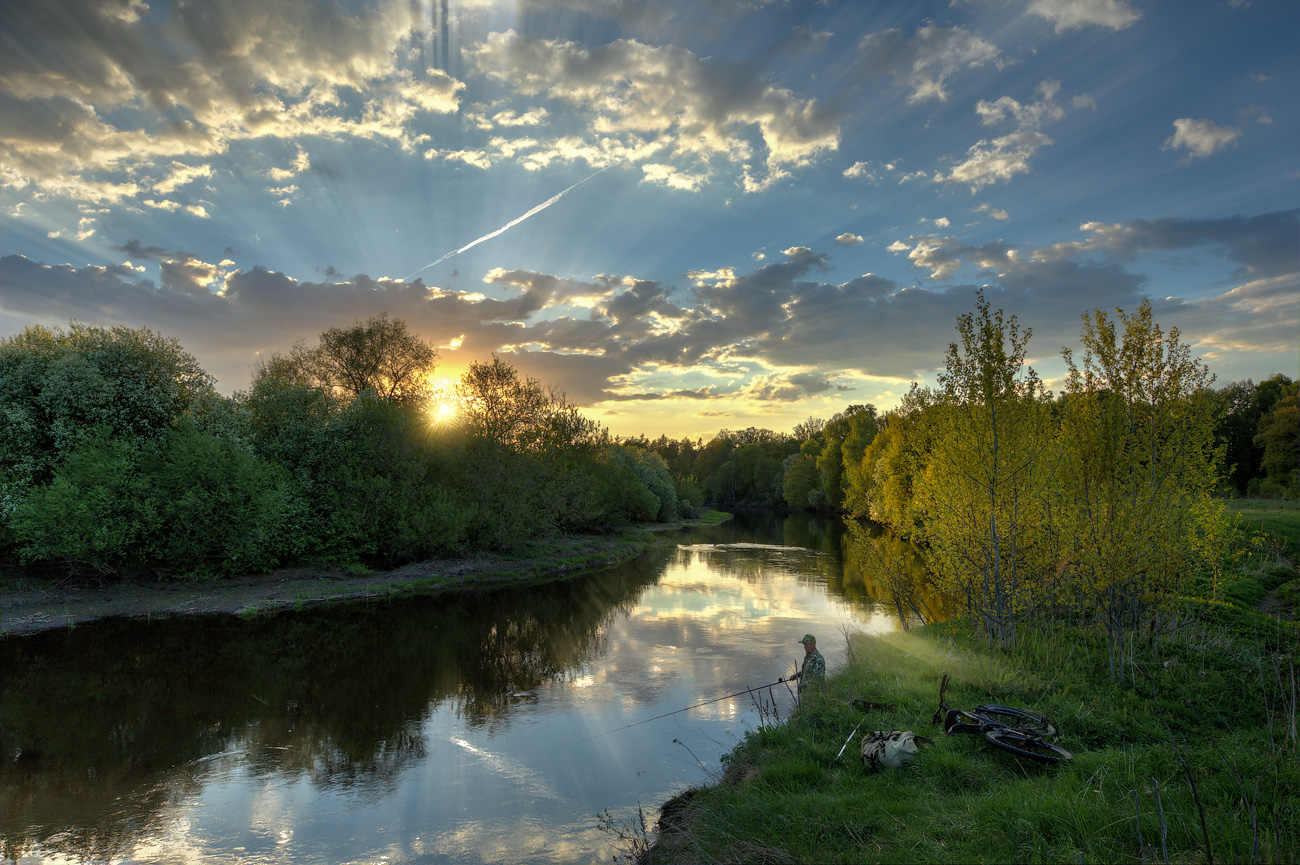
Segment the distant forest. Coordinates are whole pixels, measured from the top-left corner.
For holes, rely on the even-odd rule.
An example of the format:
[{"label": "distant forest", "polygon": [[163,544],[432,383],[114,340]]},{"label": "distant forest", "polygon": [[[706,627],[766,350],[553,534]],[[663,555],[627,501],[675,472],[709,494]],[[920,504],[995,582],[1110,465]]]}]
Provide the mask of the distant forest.
[{"label": "distant forest", "polygon": [[1283,374],[1214,388],[1208,372],[1150,319],[1149,307],[1122,318],[1123,334],[1099,311],[1085,329],[1086,352],[1061,395],[1046,394],[1023,361],[1027,336],[981,300],[977,311],[961,317],[938,388],[915,388],[895,410],[856,404],[829,418],[810,418],[791,431],[723,430],[711,439],[613,438],[555,389],[524,376],[499,357],[472,365],[454,388],[455,410],[441,415],[429,382],[438,352],[387,314],[335,329],[260,364],[248,389],[227,398],[177,341],[145,329],[83,325],[33,327],[0,342],[0,554],[5,565],[44,574],[187,578],[255,573],[303,563],[388,567],[423,558],[517,548],[534,539],[563,533],[607,531],[633,521],[667,521],[697,513],[705,504],[816,509],[875,520],[937,552],[956,537],[943,534],[958,500],[977,508],[981,484],[994,491],[990,507],[1001,508],[1003,493],[1023,498],[1018,514],[1063,520],[1091,495],[1103,466],[1115,477],[1163,476],[1160,503],[1190,507],[1201,496],[1297,496],[1297,383]]}]

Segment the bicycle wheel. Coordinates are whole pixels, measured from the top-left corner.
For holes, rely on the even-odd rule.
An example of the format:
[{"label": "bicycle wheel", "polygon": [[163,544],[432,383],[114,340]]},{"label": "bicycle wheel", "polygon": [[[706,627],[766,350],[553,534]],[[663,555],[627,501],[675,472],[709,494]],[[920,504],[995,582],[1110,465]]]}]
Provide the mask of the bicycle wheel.
[{"label": "bicycle wheel", "polygon": [[1058,730],[1047,718],[1015,708],[995,705],[976,706],[973,712],[985,716],[997,724],[1027,735],[1050,737],[1057,735]]},{"label": "bicycle wheel", "polygon": [[1065,749],[1034,736],[1023,735],[1008,728],[985,730],[984,738],[992,745],[1013,754],[1042,762],[1059,762],[1072,759],[1073,755]]}]

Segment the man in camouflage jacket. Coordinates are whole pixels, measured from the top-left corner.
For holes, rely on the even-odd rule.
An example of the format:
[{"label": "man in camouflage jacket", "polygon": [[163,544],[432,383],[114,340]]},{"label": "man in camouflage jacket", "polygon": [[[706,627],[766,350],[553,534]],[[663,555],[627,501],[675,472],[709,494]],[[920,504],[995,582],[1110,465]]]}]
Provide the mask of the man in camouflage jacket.
[{"label": "man in camouflage jacket", "polygon": [[806,634],[800,642],[804,645],[805,655],[801,670],[789,678],[793,680],[798,680],[798,690],[801,695],[806,688],[811,687],[814,682],[820,684],[824,682],[825,672],[825,662],[823,657],[816,647],[816,638],[811,634]]}]

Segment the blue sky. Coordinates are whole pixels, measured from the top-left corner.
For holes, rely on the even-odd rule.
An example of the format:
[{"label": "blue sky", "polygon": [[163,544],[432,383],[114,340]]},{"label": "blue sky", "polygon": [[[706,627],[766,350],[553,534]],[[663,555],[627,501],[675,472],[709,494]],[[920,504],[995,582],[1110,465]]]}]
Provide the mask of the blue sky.
[{"label": "blue sky", "polygon": [[1300,360],[1299,4],[1276,2],[1127,2],[1123,0],[955,0],[943,3],[607,0],[344,2],[213,0],[189,3],[50,0],[0,5],[0,256],[0,335],[68,320],[147,327],[179,339],[229,393],[247,386],[256,358],[385,310],[440,347],[439,378],[498,353],[527,374],[560,387],[617,435],[700,435],[753,426],[782,430],[859,402],[891,408],[915,379],[929,384],[976,289],[1034,331],[1029,354],[1049,385],[1061,375],[1060,346],[1077,344],[1081,315],[1092,308],[1133,310],[1148,297],[1162,326],[1175,326],[1223,382],[1296,370]]}]

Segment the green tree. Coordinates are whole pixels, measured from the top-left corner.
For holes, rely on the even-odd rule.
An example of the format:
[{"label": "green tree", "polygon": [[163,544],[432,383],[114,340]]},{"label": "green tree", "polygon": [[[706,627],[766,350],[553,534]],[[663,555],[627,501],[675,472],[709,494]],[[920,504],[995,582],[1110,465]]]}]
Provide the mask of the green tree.
[{"label": "green tree", "polygon": [[174,338],[166,338],[146,328],[102,327],[73,322],[66,328],[29,326],[20,334],[0,340],[0,469],[5,487],[47,483],[56,465],[70,452],[105,430],[108,435],[137,440],[155,439],[195,405],[213,394],[213,380]]},{"label": "green tree", "polygon": [[411,333],[403,320],[389,317],[386,312],[344,328],[331,328],[321,334],[318,345],[309,349],[297,344],[291,353],[288,365],[297,366],[298,374],[310,377],[318,386],[352,396],[372,391],[383,399],[418,400],[427,395],[429,384],[428,379],[437,362],[438,352],[431,344]]},{"label": "green tree", "polygon": [[1215,484],[1218,455],[1215,447],[1216,401],[1210,389],[1214,377],[1181,341],[1177,328],[1165,332],[1155,323],[1148,300],[1132,315],[1117,310],[1122,330],[1100,309],[1083,316],[1083,363],[1077,365],[1069,348],[1062,351],[1069,371],[1067,394],[1060,407],[1060,482],[1054,510],[1061,532],[1065,560],[1079,604],[1100,621],[1108,636],[1112,677],[1120,675],[1125,642],[1143,626],[1153,627],[1165,603],[1173,596],[1183,564],[1195,555],[1198,524],[1215,512],[1206,504]]},{"label": "green tree", "polygon": [[1253,442],[1262,452],[1260,467],[1270,486],[1289,498],[1300,494],[1300,413],[1297,392],[1300,383],[1291,383],[1287,388],[1288,393],[1281,397],[1270,411],[1262,417]]},{"label": "green tree", "polygon": [[1265,473],[1262,467],[1264,448],[1254,440],[1261,430],[1261,423],[1294,384],[1288,376],[1278,373],[1257,384],[1250,380],[1232,382],[1218,391],[1221,407],[1217,434],[1224,447],[1223,475],[1229,489],[1238,494],[1247,493],[1253,481],[1256,490]]},{"label": "green tree", "polygon": [[945,590],[964,601],[967,611],[983,628],[990,643],[1006,648],[1013,644],[1017,626],[1036,604],[1035,585],[1044,568],[1045,487],[1050,471],[1050,416],[1046,394],[1035,372],[1024,363],[1031,329],[1020,330],[1015,315],[1006,320],[979,292],[975,312],[961,315],[956,326],[961,340],[948,346],[945,371],[939,374],[939,407],[932,413],[933,455],[917,489],[925,520],[929,564]]},{"label": "green tree", "polygon": [[931,459],[932,433],[928,418],[935,410],[935,394],[914,384],[901,401],[899,408],[880,420],[880,431],[864,452],[859,476],[865,484],[865,491],[853,497],[854,513],[888,526],[901,537],[920,543],[925,539],[915,490]]},{"label": "green tree", "polygon": [[805,454],[791,454],[785,461],[782,479],[782,492],[784,501],[792,508],[812,508],[821,504],[820,476],[815,458]]},{"label": "green tree", "polygon": [[464,428],[471,436],[517,452],[536,452],[551,449],[603,443],[606,434],[598,424],[585,418],[560,390],[545,387],[534,378],[521,378],[511,365],[494,355],[490,363],[472,362],[455,388],[460,405],[459,417]]},{"label": "green tree", "polygon": [[129,572],[169,575],[190,573],[235,574],[267,570],[299,550],[302,507],[285,472],[240,448],[233,440],[214,437],[185,420],[158,439],[142,443],[101,433],[81,444],[60,465],[51,484],[36,489],[13,513],[13,529],[22,561],[58,563],[74,571]]}]

